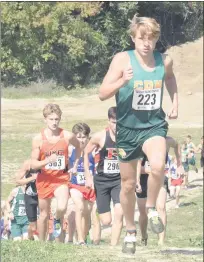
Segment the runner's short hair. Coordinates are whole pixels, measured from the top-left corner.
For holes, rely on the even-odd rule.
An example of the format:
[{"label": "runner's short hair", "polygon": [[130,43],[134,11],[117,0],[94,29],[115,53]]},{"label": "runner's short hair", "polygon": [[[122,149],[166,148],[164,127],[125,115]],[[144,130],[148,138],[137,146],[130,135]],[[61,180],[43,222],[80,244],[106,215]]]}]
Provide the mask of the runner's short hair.
[{"label": "runner's short hair", "polygon": [[191,139],[192,138],[191,135],[187,135],[187,138]]},{"label": "runner's short hair", "polygon": [[60,105],[49,103],[51,104],[47,104],[43,110],[43,115],[45,118],[49,115],[53,113],[57,114],[61,119],[62,112],[59,106]]},{"label": "runner's short hair", "polygon": [[142,36],[146,35],[150,35],[154,37],[155,38],[159,38],[160,34],[160,26],[154,18],[146,17],[138,17],[136,13],[132,19],[133,20],[129,20],[130,22],[129,29],[128,31],[131,36],[134,37],[136,36],[136,33],[139,29]]},{"label": "runner's short hair", "polygon": [[108,111],[108,119],[112,119],[110,118],[115,119],[116,119],[116,107],[110,107]]},{"label": "runner's short hair", "polygon": [[83,123],[78,123],[73,126],[72,131],[75,135],[79,134],[80,133],[84,134],[85,136],[89,136],[89,135],[91,131],[90,127],[85,123],[81,122]]}]

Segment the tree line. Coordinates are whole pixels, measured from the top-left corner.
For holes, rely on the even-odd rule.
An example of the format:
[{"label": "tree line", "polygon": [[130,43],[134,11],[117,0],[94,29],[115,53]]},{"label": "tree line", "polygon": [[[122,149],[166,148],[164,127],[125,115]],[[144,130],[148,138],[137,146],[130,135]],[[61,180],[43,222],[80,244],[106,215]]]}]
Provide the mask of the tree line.
[{"label": "tree line", "polygon": [[24,85],[39,79],[42,81],[52,79],[66,88],[72,88],[78,85],[82,87],[100,81],[106,72],[110,62],[115,53],[133,48],[132,43],[127,31],[130,22],[128,21],[136,13],[140,16],[154,17],[161,25],[161,36],[156,48],[163,52],[170,46],[176,45],[197,39],[203,34],[203,2],[168,2],[164,1],[162,2],[5,2],[1,3],[1,79],[4,86],[13,85]]}]

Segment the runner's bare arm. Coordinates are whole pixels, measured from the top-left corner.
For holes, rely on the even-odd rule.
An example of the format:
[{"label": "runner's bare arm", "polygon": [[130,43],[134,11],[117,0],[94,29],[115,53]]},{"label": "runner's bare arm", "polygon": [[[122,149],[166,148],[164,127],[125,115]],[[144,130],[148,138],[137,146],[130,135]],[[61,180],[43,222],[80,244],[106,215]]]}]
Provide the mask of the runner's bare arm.
[{"label": "runner's bare arm", "polygon": [[47,157],[43,160],[39,161],[40,153],[41,139],[40,135],[38,135],[33,139],[32,143],[32,147],[31,162],[31,168],[34,169],[40,169],[49,163],[57,161],[56,160],[56,154],[52,154],[51,156]]},{"label": "runner's bare arm", "polygon": [[75,170],[72,172],[76,173],[77,172],[77,168],[79,161],[79,160],[81,156],[81,151],[80,144],[76,137],[73,133],[66,131],[65,133],[65,137],[67,137],[70,144],[72,144],[75,148],[76,156],[75,161],[73,166],[73,170]]},{"label": "runner's bare arm", "polygon": [[177,84],[175,76],[173,70],[173,60],[168,55],[164,54],[163,57],[164,64],[165,68],[165,84],[168,92],[172,101],[173,106],[169,114],[170,118],[177,118],[178,112],[178,95]]},{"label": "runner's bare arm", "polygon": [[30,170],[31,162],[31,160],[26,160],[23,164],[23,165],[17,172],[15,176],[15,182],[19,185],[25,185],[37,178],[36,174],[34,174],[30,177],[29,178],[25,178],[26,173]]},{"label": "runner's bare arm", "polygon": [[14,188],[10,193],[6,201],[6,208],[8,213],[11,213],[12,209],[11,211],[11,205],[10,204],[11,202],[14,198],[16,194],[17,190],[17,188]]},{"label": "runner's bare arm", "polygon": [[196,153],[201,153],[202,149],[202,145],[200,144],[199,144],[196,149]]},{"label": "runner's bare arm", "polygon": [[105,132],[98,132],[96,133],[92,136],[90,140],[86,146],[84,150],[84,164],[85,176],[86,180],[87,178],[93,176],[90,174],[89,167],[89,154],[92,153],[95,148],[100,147],[101,147],[101,143],[102,137],[106,136],[105,135]]},{"label": "runner's bare arm", "polygon": [[140,183],[140,179],[142,173],[143,175],[144,169],[144,167],[142,165],[142,161],[140,158],[137,162],[137,166],[136,177],[136,183]]},{"label": "runner's bare arm", "polygon": [[[114,56],[107,73],[105,76],[101,86],[100,85],[99,94],[99,98],[102,102],[103,101],[110,98],[116,94],[120,88],[124,86],[127,81],[128,83],[129,79],[126,79],[127,75],[128,74],[124,74],[123,69],[124,71],[124,64],[128,64],[128,60],[126,52],[122,52],[120,53],[119,53]],[[132,69],[127,67],[126,73],[130,72],[132,77]]]},{"label": "runner's bare arm", "polygon": [[172,149],[173,147],[175,155],[177,160],[177,165],[182,165],[182,162],[181,149],[179,144],[174,138],[170,137],[166,137],[167,151],[168,153],[171,147]]}]

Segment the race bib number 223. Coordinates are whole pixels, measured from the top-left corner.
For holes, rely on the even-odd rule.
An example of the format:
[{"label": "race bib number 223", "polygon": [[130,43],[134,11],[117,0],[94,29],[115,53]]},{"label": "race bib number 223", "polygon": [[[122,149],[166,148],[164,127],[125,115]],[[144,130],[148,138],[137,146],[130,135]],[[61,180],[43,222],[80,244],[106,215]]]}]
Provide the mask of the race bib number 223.
[{"label": "race bib number 223", "polygon": [[136,110],[153,110],[158,109],[160,108],[161,100],[161,88],[154,88],[156,89],[146,90],[141,90],[135,89],[134,91],[132,104],[132,108]]}]

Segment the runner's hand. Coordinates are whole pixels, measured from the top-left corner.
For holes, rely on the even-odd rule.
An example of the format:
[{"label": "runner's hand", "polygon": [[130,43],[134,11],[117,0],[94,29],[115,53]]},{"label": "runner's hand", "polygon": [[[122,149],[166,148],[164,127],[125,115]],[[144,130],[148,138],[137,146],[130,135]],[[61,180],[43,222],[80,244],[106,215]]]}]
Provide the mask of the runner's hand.
[{"label": "runner's hand", "polygon": [[177,119],[178,117],[178,110],[174,107],[173,106],[167,115],[169,119]]},{"label": "runner's hand", "polygon": [[124,82],[125,85],[128,81],[129,83],[130,78],[131,80],[133,76],[133,70],[131,64],[129,64],[126,69],[123,70],[123,73],[122,78]]},{"label": "runner's hand", "polygon": [[32,174],[33,181],[34,180],[36,180],[38,175],[38,173],[36,173]]},{"label": "runner's hand", "polygon": [[177,168],[177,173],[180,177],[184,175],[185,172],[183,166],[181,165],[180,164]]},{"label": "runner's hand", "polygon": [[93,181],[92,177],[88,176],[87,178],[86,176],[85,185],[88,189],[89,188],[93,188]]},{"label": "runner's hand", "polygon": [[140,183],[137,183],[136,186],[136,192],[138,193],[142,193],[142,188]]},{"label": "runner's hand", "polygon": [[9,214],[9,218],[10,220],[14,220],[14,216],[13,212],[10,212]]},{"label": "runner's hand", "polygon": [[50,155],[48,159],[49,159],[49,163],[53,163],[56,162],[57,159],[57,155],[54,153]]}]

